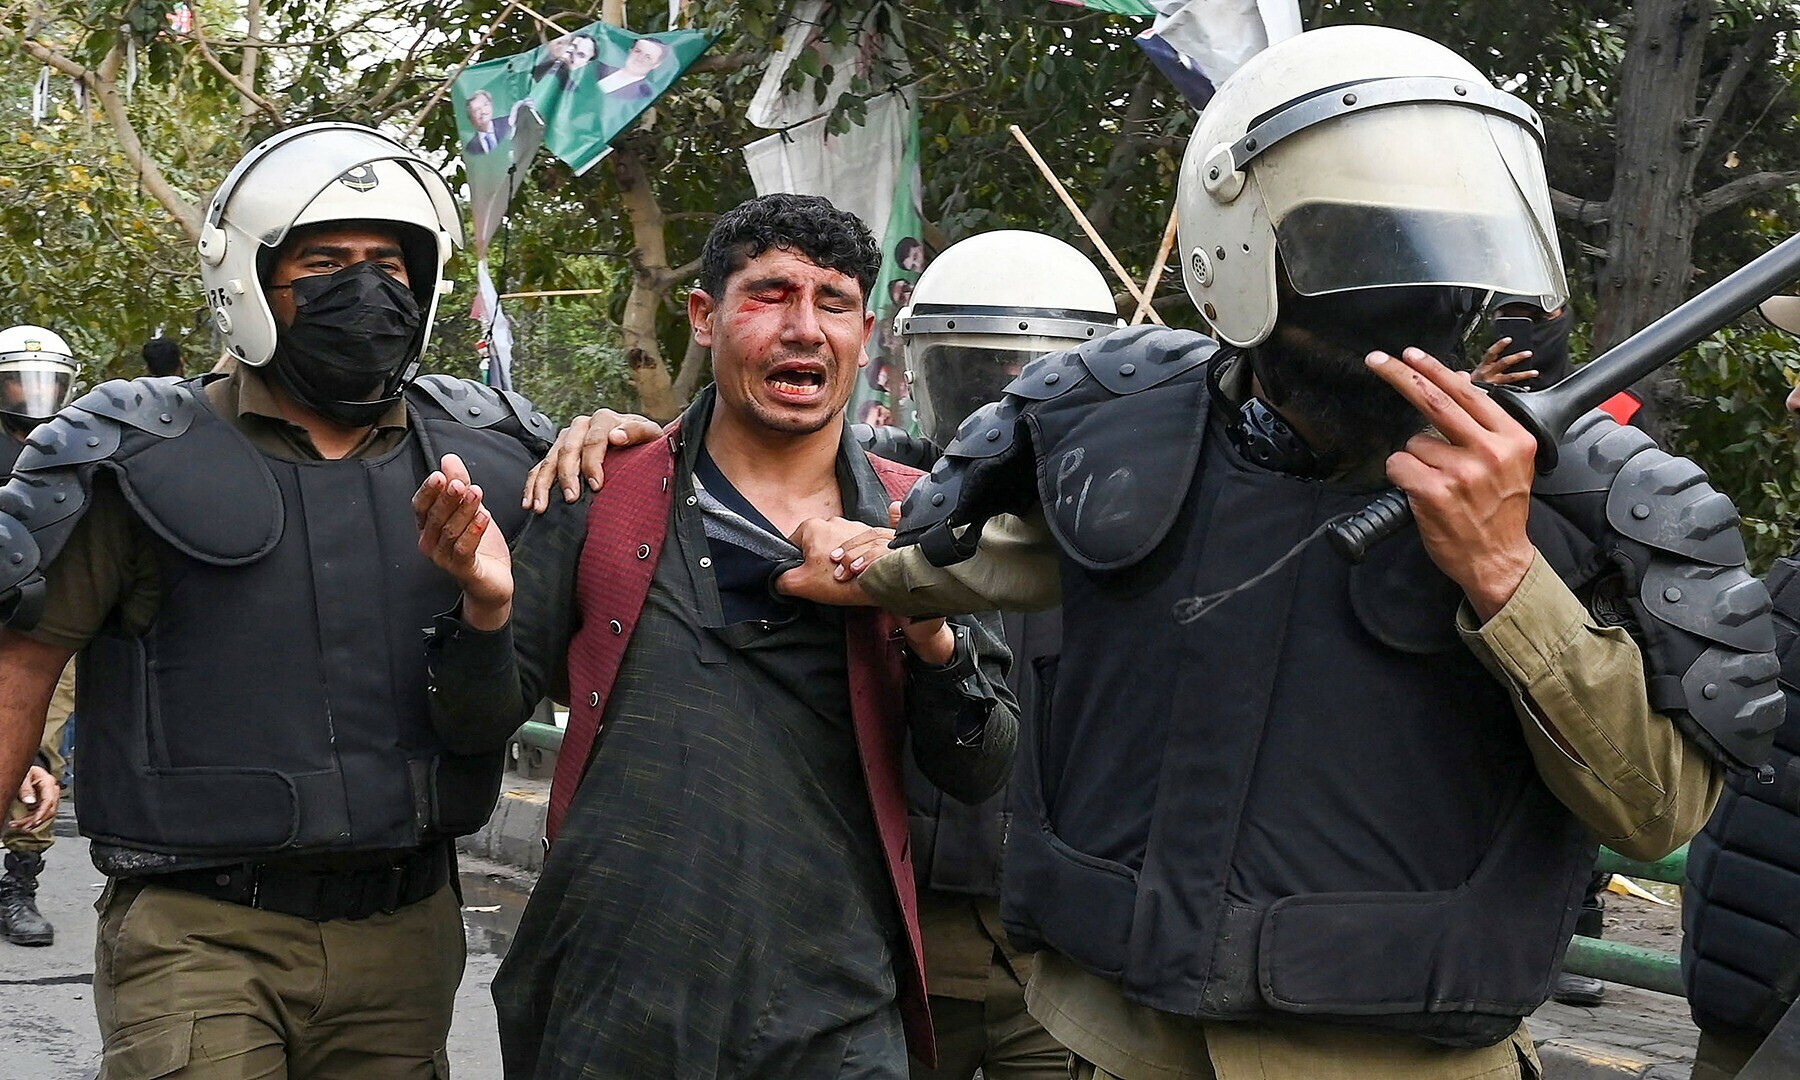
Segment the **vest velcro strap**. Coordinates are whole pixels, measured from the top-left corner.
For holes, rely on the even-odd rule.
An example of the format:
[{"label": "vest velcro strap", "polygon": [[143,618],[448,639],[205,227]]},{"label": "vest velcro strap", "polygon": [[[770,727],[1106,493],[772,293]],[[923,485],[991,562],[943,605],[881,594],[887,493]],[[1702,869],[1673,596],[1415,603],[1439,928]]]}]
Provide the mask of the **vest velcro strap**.
[{"label": "vest velcro strap", "polygon": [[1675,675],[1649,675],[1647,679],[1647,699],[1653,710],[1666,714],[1672,710],[1685,710],[1687,706],[1687,697],[1680,677]]}]

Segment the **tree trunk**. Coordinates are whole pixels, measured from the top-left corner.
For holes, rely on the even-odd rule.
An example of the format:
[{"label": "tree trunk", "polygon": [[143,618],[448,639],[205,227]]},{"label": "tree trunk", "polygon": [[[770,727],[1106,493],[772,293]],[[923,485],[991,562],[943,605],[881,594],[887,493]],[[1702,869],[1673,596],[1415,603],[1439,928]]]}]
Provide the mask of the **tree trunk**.
[{"label": "tree trunk", "polygon": [[629,144],[616,147],[610,157],[635,246],[630,257],[632,280],[622,319],[622,331],[626,355],[644,414],[662,423],[672,419],[681,411],[682,403],[677,399],[656,333],[657,314],[667,290],[673,285],[667,254],[664,214],[655,198],[640,156]]},{"label": "tree trunk", "polygon": [[[622,318],[622,334],[627,360],[643,413],[664,424],[678,415],[684,403],[677,397],[656,333],[657,315],[666,293],[675,283],[668,260],[664,214],[655,196],[641,157],[631,145],[621,143],[609,156],[632,235],[633,249],[630,255],[631,285]],[[603,0],[602,20],[614,26],[624,26],[624,0]]]},{"label": "tree trunk", "polygon": [[[253,94],[257,86],[261,49],[248,45],[240,51],[239,79]],[[245,39],[252,42],[259,41],[263,32],[263,0],[249,0],[246,13],[246,24]],[[256,101],[247,95],[241,103],[241,113],[246,130],[256,120],[260,111]]]},{"label": "tree trunk", "polygon": [[[1713,0],[1640,0],[1636,3],[1617,95],[1617,148],[1615,177],[1609,205],[1607,260],[1598,278],[1594,346],[1597,351],[1611,347],[1680,304],[1687,296],[1698,207],[1693,190],[1699,148],[1691,120],[1699,115],[1697,96],[1705,45],[1713,11]],[[1653,430],[1666,417],[1680,392],[1679,382],[1671,374],[1657,373],[1641,384]]]}]

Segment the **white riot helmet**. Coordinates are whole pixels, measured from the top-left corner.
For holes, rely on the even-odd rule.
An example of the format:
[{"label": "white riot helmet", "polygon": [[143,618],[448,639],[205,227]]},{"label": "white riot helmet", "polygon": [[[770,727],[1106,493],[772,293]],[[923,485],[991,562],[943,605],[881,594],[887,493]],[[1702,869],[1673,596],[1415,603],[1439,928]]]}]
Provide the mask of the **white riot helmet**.
[{"label": "white riot helmet", "polygon": [[64,339],[50,330],[34,325],[18,325],[0,331],[0,412],[9,420],[34,425],[52,417],[68,402],[80,369]]},{"label": "white riot helmet", "polygon": [[1238,346],[1253,346],[1268,338],[1277,320],[1277,262],[1297,292],[1307,297],[1384,287],[1440,286],[1532,296],[1545,311],[1564,303],[1566,287],[1543,164],[1541,120],[1525,102],[1492,86],[1476,68],[1436,42],[1403,31],[1375,26],[1337,26],[1292,36],[1255,56],[1225,81],[1198,120],[1182,165],[1178,194],[1180,244],[1188,292],[1219,338]]},{"label": "white riot helmet", "polygon": [[312,123],[280,132],[250,150],[227,177],[209,203],[200,237],[201,276],[215,325],[225,339],[227,351],[246,365],[263,366],[274,356],[278,327],[261,285],[286,236],[296,227],[340,220],[398,225],[412,291],[424,316],[408,378],[422,355],[440,296],[450,290],[442,272],[454,248],[462,243],[461,224],[451,190],[436,170],[412,150],[373,129],[352,123]]},{"label": "white riot helmet", "polygon": [[895,326],[902,339],[905,365],[922,432],[940,447],[946,446],[965,417],[981,405],[996,400],[1024,364],[1044,353],[1064,350],[1111,332],[1121,325],[1105,278],[1081,252],[1057,238],[1033,232],[1005,229],[969,237],[949,247],[927,266],[918,280],[909,305],[897,315]]},{"label": "white riot helmet", "polygon": [[1759,306],[1759,310],[1765,319],[1777,328],[1790,334],[1800,335],[1800,296],[1778,294],[1767,299]]}]

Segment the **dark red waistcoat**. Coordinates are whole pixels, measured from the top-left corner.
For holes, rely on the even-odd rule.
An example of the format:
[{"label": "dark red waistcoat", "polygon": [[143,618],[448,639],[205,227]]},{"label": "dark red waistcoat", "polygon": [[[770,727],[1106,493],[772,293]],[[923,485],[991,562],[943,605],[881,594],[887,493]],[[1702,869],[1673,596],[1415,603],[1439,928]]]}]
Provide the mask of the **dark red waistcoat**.
[{"label": "dark red waistcoat", "polygon": [[[547,832],[553,841],[585,773],[616,676],[645,602],[671,519],[678,432],[673,427],[661,440],[608,453],[603,488],[592,498],[588,533],[576,577],[575,594],[580,626],[571,640],[568,658],[570,712],[552,786]],[[897,966],[900,1005],[910,1049],[924,1061],[935,1061],[934,1039],[928,1010],[901,762],[905,729],[905,681],[898,621],[876,608],[853,608],[846,617],[850,702],[860,759],[895,898],[906,925],[911,961]],[[893,499],[902,500],[921,472],[869,455],[869,459]]]}]

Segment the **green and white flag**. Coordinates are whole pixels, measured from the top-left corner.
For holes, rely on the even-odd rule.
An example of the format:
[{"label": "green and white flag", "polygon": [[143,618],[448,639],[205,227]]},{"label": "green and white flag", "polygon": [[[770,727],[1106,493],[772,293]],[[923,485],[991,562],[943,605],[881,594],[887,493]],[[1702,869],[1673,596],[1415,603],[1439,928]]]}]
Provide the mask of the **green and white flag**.
[{"label": "green and white flag", "polygon": [[491,384],[505,387],[509,381],[510,338],[487,261],[487,250],[540,144],[581,174],[608,154],[611,142],[639,118],[711,44],[712,35],[698,30],[639,35],[599,21],[526,53],[471,65],[453,82],[452,93],[469,190],[479,285],[471,313],[487,329]]},{"label": "green and white flag", "polygon": [[472,65],[459,76],[452,90],[466,153],[478,134],[466,107],[471,97],[484,90],[492,97],[495,116],[512,116],[527,104],[544,123],[543,145],[580,174],[604,157],[613,139],[630,127],[712,43],[711,34],[699,31],[677,31],[643,36],[598,21],[582,29],[553,40],[531,52]]}]

